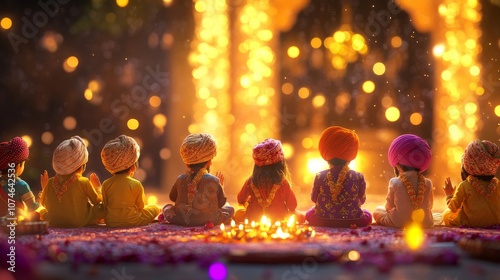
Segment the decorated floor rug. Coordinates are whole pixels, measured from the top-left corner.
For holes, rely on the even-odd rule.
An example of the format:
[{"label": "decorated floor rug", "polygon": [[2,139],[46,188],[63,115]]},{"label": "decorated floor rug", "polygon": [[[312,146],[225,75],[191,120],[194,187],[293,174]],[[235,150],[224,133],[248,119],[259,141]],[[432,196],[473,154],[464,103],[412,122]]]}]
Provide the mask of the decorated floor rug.
[{"label": "decorated floor rug", "polygon": [[[406,237],[407,231],[374,225],[362,228],[347,229],[314,227],[312,236],[292,240],[244,239],[224,238],[219,227],[183,227],[158,223],[154,223],[147,226],[130,228],[111,228],[100,226],[87,228],[67,229],[50,228],[48,234],[17,236],[16,243],[32,260],[65,263],[77,266],[82,263],[113,264],[120,262],[134,262],[158,265],[191,262],[206,264],[219,260],[230,262],[247,263],[291,263],[308,261],[321,262],[336,262],[346,266],[367,264],[374,265],[381,271],[390,270],[394,265],[420,262],[433,265],[456,265],[463,256],[471,256],[498,262],[500,254],[499,244],[500,237],[498,228],[482,229],[440,227],[423,231],[422,244],[412,250],[410,242]],[[3,239],[1,244],[7,244]]]}]

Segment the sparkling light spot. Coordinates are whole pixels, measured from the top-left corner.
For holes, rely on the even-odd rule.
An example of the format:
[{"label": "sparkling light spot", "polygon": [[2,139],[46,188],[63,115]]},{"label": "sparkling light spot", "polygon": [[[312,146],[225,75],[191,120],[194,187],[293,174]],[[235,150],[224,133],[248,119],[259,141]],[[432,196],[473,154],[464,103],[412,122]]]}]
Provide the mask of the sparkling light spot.
[{"label": "sparkling light spot", "polygon": [[308,98],[310,94],[310,90],[308,88],[304,87],[303,87],[301,88],[300,88],[298,92],[298,96],[303,99],[307,99]]},{"label": "sparkling light spot", "polygon": [[402,41],[401,37],[397,36],[393,36],[395,37],[392,37],[391,41],[391,45],[393,48],[397,48],[401,47],[402,43]]},{"label": "sparkling light spot", "polygon": [[291,95],[289,94],[293,93],[294,88],[292,84],[290,83],[284,83],[282,86],[282,92],[287,95]]},{"label": "sparkling light spot", "polygon": [[312,48],[316,49],[320,48],[322,44],[322,40],[320,38],[316,37],[314,38],[312,38],[310,43]]},{"label": "sparkling light spot", "polygon": [[127,126],[130,130],[134,130],[138,129],[139,125],[139,121],[137,119],[133,118],[132,118],[127,121]]},{"label": "sparkling light spot", "polygon": [[127,0],[116,0],[117,7],[118,6],[122,8],[126,7],[127,6],[129,1]]},{"label": "sparkling light spot", "polygon": [[312,100],[313,107],[318,108],[319,108],[325,105],[326,99],[324,95],[316,95]]},{"label": "sparkling light spot", "polygon": [[63,124],[64,128],[68,130],[72,130],[76,128],[77,122],[75,118],[71,116],[67,116],[63,121]]},{"label": "sparkling light spot", "polygon": [[305,149],[309,149],[313,147],[314,143],[312,139],[310,137],[306,137],[302,139],[302,145]]},{"label": "sparkling light spot", "polygon": [[479,76],[480,72],[480,68],[478,66],[474,65],[475,66],[470,67],[469,71],[472,76]]},{"label": "sparkling light spot", "polygon": [[355,250],[352,250],[347,253],[347,258],[351,261],[359,261],[361,256],[359,252]]},{"label": "sparkling light spot", "polygon": [[443,54],[445,50],[445,45],[443,44],[437,44],[433,47],[432,51],[434,56],[437,57],[441,57]]},{"label": "sparkling light spot", "polygon": [[500,117],[500,105],[497,105],[494,110],[496,116],[499,117]]},{"label": "sparkling light spot", "polygon": [[11,28],[12,26],[12,20],[10,18],[6,17],[4,18],[2,18],[1,22],[0,20],[0,25],[3,29],[7,30]]},{"label": "sparkling light spot", "polygon": [[158,96],[157,96],[154,95],[149,98],[149,103],[151,107],[158,108],[161,104],[161,98]]},{"label": "sparkling light spot", "polygon": [[373,81],[368,80],[364,82],[362,86],[363,91],[367,93],[372,93],[375,89],[375,85]]},{"label": "sparkling light spot", "polygon": [[287,51],[288,56],[291,58],[296,58],[300,55],[300,51],[298,47],[296,46],[290,46]]},{"label": "sparkling light spot", "polygon": [[208,271],[209,275],[209,277],[213,280],[222,280],[226,278],[227,274],[227,270],[224,264],[222,263],[215,263],[211,264]]},{"label": "sparkling light spot", "polygon": [[45,145],[49,145],[53,142],[54,138],[53,134],[49,131],[44,131],[46,132],[42,133],[41,138],[42,143],[47,144]]},{"label": "sparkling light spot", "polygon": [[390,107],[386,110],[385,115],[386,119],[391,122],[393,122],[397,121],[400,117],[400,112],[398,108],[394,107]]},{"label": "sparkling light spot", "polygon": [[321,158],[309,158],[307,161],[307,168],[309,173],[311,174],[315,174],[320,171],[325,169],[328,168],[328,163],[327,165],[326,161]]},{"label": "sparkling light spot", "polygon": [[415,250],[419,249],[422,245],[424,241],[424,233],[421,227],[418,223],[411,223],[410,225],[405,228],[405,240],[408,246],[411,250]]},{"label": "sparkling light spot", "polygon": [[163,128],[167,123],[167,118],[164,114],[158,113],[160,114],[156,114],[153,118],[153,124],[158,128]]},{"label": "sparkling light spot", "polygon": [[26,142],[28,147],[31,147],[32,143],[33,143],[32,138],[28,135],[24,135],[20,137]]},{"label": "sparkling light spot", "polygon": [[88,88],[84,91],[84,97],[85,99],[90,101],[91,99],[92,101],[93,96],[93,92]]},{"label": "sparkling light spot", "polygon": [[379,76],[384,74],[386,70],[386,69],[385,65],[381,62],[378,62],[374,64],[373,68],[373,72],[377,75],[379,75]]},{"label": "sparkling light spot", "polygon": [[162,148],[159,153],[160,158],[163,160],[167,160],[171,157],[171,153],[170,149],[166,148]]},{"label": "sparkling light spot", "polygon": [[421,124],[422,122],[422,115],[420,113],[416,112],[410,115],[410,120],[411,124],[416,126]]},{"label": "sparkling light spot", "polygon": [[294,153],[294,149],[292,145],[289,143],[283,143],[282,146],[285,159],[291,158],[292,157]]}]

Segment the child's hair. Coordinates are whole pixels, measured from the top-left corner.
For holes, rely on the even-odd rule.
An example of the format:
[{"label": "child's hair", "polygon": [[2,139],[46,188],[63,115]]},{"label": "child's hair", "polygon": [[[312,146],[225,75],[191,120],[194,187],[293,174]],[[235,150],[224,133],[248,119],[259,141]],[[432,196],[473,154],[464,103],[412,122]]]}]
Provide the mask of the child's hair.
[{"label": "child's hair", "polygon": [[[403,172],[410,171],[415,171],[420,172],[420,169],[413,167],[405,165],[399,164],[400,167]],[[399,176],[400,175],[397,167],[398,166],[394,167],[394,174],[395,172],[396,176]]]},{"label": "child's hair", "polygon": [[138,167],[138,165],[136,161],[134,164],[127,168],[123,170],[117,171],[119,172],[114,173],[115,175],[118,174],[125,174],[129,172],[130,172],[130,171],[134,166]]},{"label": "child's hair", "polygon": [[461,172],[461,177],[464,182],[468,177],[468,176],[472,176],[475,177],[480,180],[485,182],[489,182],[496,176],[494,175],[472,175],[467,172],[463,166],[462,165]]},{"label": "child's hair", "polygon": [[348,163],[348,161],[346,160],[341,159],[337,158],[334,158],[327,161],[327,162],[332,165],[342,165],[342,166]]},{"label": "child's hair", "polygon": [[[199,170],[205,167],[208,162],[209,161],[204,161],[204,162],[193,164],[188,164],[187,166],[192,173],[190,173],[190,179],[193,179],[196,175]],[[207,168],[207,171],[210,172],[210,168]]]},{"label": "child's hair", "polygon": [[258,187],[271,187],[275,184],[279,184],[284,180],[290,181],[290,174],[285,160],[269,165],[262,166],[254,165],[253,173],[252,174],[251,179],[254,185]]}]

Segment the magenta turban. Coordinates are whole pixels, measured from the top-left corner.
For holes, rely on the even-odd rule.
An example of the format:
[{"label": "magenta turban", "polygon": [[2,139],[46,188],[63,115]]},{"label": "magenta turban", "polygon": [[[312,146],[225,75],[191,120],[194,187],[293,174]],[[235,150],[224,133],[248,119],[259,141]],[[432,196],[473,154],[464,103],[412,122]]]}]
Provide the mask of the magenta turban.
[{"label": "magenta turban", "polygon": [[257,166],[264,166],[269,165],[280,162],[284,159],[284,154],[281,142],[272,138],[268,138],[253,147],[253,157],[254,161]]},{"label": "magenta turban", "polygon": [[394,139],[389,148],[388,155],[389,162],[392,167],[394,167],[399,164],[415,168],[417,168],[421,171],[427,170],[431,162],[432,154],[430,147],[427,142],[418,136],[411,134],[405,134]]}]

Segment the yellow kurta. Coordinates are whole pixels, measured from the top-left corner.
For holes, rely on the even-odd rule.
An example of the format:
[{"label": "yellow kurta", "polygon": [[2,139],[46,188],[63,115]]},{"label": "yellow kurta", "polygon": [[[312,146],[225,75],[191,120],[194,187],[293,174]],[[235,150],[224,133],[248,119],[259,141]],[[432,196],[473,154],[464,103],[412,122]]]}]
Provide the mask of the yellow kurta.
[{"label": "yellow kurta", "polygon": [[107,226],[114,227],[140,226],[150,224],[156,216],[160,213],[160,209],[154,205],[145,205],[145,198],[144,189],[141,183],[127,174],[117,174],[112,177],[104,181],[102,185],[103,199],[103,203],[105,210],[105,221]]},{"label": "yellow kurta", "polygon": [[[89,179],[78,175],[78,179],[69,185],[66,190],[62,195],[60,200],[57,198],[54,186],[54,177],[50,178],[47,185],[43,190],[41,198],[41,203],[48,213],[44,214],[43,218],[48,221],[51,227],[80,227],[95,224],[103,217],[103,212],[99,204],[102,200],[102,195],[97,193],[90,183]],[[68,175],[55,175],[60,177],[63,184],[75,174]],[[92,204],[89,203],[89,199]]]},{"label": "yellow kurta", "polygon": [[[456,189],[453,197],[448,204],[448,209],[443,212],[443,220],[446,226],[462,226],[485,227],[500,224],[500,184],[497,184],[495,190],[488,197],[480,194],[474,190],[470,182],[466,180],[460,183]],[[480,181],[482,185],[486,187],[490,183]]]}]

